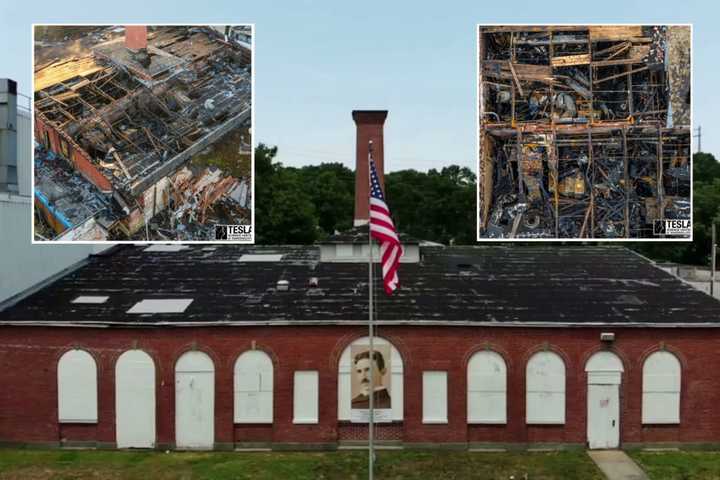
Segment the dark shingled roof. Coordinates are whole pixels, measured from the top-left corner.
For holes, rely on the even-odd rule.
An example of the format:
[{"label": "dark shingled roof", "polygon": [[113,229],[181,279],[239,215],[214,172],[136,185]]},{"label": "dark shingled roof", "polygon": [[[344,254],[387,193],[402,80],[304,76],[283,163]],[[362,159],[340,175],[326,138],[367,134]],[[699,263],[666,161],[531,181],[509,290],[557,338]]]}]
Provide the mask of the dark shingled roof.
[{"label": "dark shingled roof", "polygon": [[[147,252],[145,246],[122,246],[89,258],[87,263],[0,312],[0,322],[41,322],[143,325],[193,323],[273,324],[325,322],[364,322],[367,318],[367,265],[363,263],[320,263],[318,247],[298,246],[265,247],[233,245],[212,246],[190,245],[177,252]],[[562,245],[540,245],[536,246],[502,245],[467,247],[421,248],[422,262],[400,266],[401,290],[390,299],[377,281],[377,317],[380,322],[441,323],[588,325],[597,324],[660,325],[717,323],[720,318],[720,303],[625,248],[614,246]],[[184,314],[126,314],[137,301],[154,298],[194,298]],[[280,262],[239,262],[242,253],[283,253]],[[104,304],[71,304],[78,295],[109,295]],[[288,291],[275,290],[280,279],[289,281]],[[318,288],[309,287],[311,277],[318,278]]]},{"label": "dark shingled roof", "polygon": [[[359,226],[355,226],[348,230],[331,235],[325,240],[319,243],[324,244],[368,244],[368,224]],[[414,244],[418,244],[422,241],[404,233],[400,232],[398,235],[403,245]]]}]

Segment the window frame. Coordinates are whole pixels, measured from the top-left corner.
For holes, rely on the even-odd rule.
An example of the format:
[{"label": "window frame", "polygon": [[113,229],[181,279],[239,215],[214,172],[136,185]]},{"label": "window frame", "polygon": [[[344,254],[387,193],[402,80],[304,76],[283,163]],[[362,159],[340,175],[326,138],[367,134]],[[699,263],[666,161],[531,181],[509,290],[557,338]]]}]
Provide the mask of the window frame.
[{"label": "window frame", "polygon": [[[491,350],[482,350],[474,353],[468,361],[467,368],[467,424],[503,425],[507,424],[507,363],[501,354]],[[476,377],[491,377],[487,374],[477,373],[473,374],[473,366],[481,361],[492,362],[493,358],[497,363],[502,365],[502,371],[497,374],[495,379],[489,383],[493,385],[501,383],[503,388],[497,389],[483,388],[485,384],[481,383],[477,388],[473,388],[474,381],[481,382],[481,379],[473,380]],[[472,410],[474,404],[471,397],[483,394],[490,398],[494,397],[501,396],[502,400],[502,418],[494,418],[486,412],[476,416]],[[478,368],[478,372],[484,372],[488,369]],[[475,365],[476,368],[483,365]],[[485,361],[483,357],[487,358]]]},{"label": "window frame", "polygon": [[[83,349],[72,349],[66,351],[59,357],[57,365],[57,415],[58,423],[65,424],[98,424],[98,373],[97,362],[91,353]],[[78,414],[85,409],[89,410],[87,414]],[[92,362],[81,366],[80,362]]]},{"label": "window frame", "polygon": [[[293,377],[293,424],[299,425],[315,424],[319,424],[319,372],[316,370],[295,370]],[[299,410],[298,406],[309,400],[305,398],[299,396],[310,393],[310,415],[306,415],[304,411]],[[307,377],[312,383],[304,385],[298,382],[299,378]]]},{"label": "window frame", "polygon": [[[448,372],[439,370],[427,370],[422,372],[422,424],[448,424]],[[436,405],[431,408],[428,406],[434,401],[439,401],[441,405]],[[430,395],[438,390],[442,389],[442,392],[435,395]],[[436,410],[442,413],[436,416]],[[435,377],[432,381],[429,380]]]},{"label": "window frame", "polygon": [[[272,424],[274,420],[274,376],[274,365],[271,358],[265,351],[256,349],[243,351],[236,359],[233,366],[233,422],[236,424]],[[268,362],[264,366],[269,368],[264,373],[260,367],[254,370],[258,376],[258,390],[240,390],[240,379],[239,374],[242,361],[252,362],[256,368],[260,362]],[[261,402],[265,402],[269,404],[269,411],[265,415],[259,414],[254,417],[242,415],[243,409],[241,408],[242,401],[240,395],[245,393],[255,393]],[[264,389],[263,385],[269,385],[269,389]],[[269,392],[269,400],[262,398],[267,396]],[[251,356],[260,356],[254,360]],[[249,367],[247,371],[253,371]],[[268,374],[263,377],[263,373]]]},{"label": "window frame", "polygon": [[[526,365],[525,386],[525,396],[526,400],[525,421],[526,425],[565,425],[567,418],[567,367],[564,360],[558,353],[548,350],[544,350],[535,353],[529,358]],[[562,366],[562,375],[561,390],[542,389],[536,387],[542,387],[547,386],[551,377],[557,377],[557,374],[545,374],[541,377],[537,375],[531,377],[532,367],[534,362],[541,361],[542,355],[560,361],[556,366]],[[537,413],[538,408],[531,408],[531,399],[543,396],[551,397],[562,394],[562,409],[558,411],[560,415],[556,418],[531,416],[531,413]],[[542,412],[547,412],[547,408],[541,408]]]},{"label": "window frame", "polygon": [[[643,361],[642,372],[642,382],[641,425],[681,425],[681,419],[682,372],[682,364],[676,355],[666,350],[657,350],[648,355]],[[650,376],[647,371],[648,367],[648,363],[659,357],[665,357],[673,362],[672,367],[678,370],[669,374],[654,374],[653,377],[670,377],[669,381],[673,384],[666,390],[660,389],[656,386],[653,390],[648,391],[648,381]],[[652,416],[646,403],[661,401],[659,400],[652,400],[652,396],[660,397],[672,395],[673,405],[673,409],[672,414],[665,417],[658,415],[657,412],[651,412],[656,416]]]}]

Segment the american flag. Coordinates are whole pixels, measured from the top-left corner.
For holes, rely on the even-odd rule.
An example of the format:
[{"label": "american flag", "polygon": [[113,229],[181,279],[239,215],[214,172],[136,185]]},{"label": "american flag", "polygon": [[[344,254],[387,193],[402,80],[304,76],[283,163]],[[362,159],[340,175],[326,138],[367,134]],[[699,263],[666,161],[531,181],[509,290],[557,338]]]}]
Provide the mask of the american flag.
[{"label": "american flag", "polygon": [[374,160],[370,156],[370,218],[369,225],[371,237],[379,241],[380,245],[381,258],[384,287],[387,294],[391,295],[399,286],[399,281],[397,270],[403,250],[387,205],[380,184]]}]

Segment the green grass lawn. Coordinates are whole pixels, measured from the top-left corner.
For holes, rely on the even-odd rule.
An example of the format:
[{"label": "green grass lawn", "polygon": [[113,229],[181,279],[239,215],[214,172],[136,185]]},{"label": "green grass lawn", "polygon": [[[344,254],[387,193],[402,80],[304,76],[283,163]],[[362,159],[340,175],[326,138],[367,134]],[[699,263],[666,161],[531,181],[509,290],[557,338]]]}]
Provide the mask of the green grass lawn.
[{"label": "green grass lawn", "polygon": [[700,451],[655,452],[639,451],[631,451],[627,453],[645,470],[652,480],[712,480],[720,479],[720,452]]},{"label": "green grass lawn", "polygon": [[[364,451],[351,451],[312,453],[247,452],[217,453],[175,452],[171,453],[63,450],[22,450],[0,449],[0,480],[95,479],[157,479],[161,480],[178,479],[301,479],[346,480],[367,478],[367,457]],[[545,453],[486,453],[402,450],[378,452],[376,475],[378,479],[480,479],[525,480],[574,479],[591,480],[604,478],[583,450]]]}]

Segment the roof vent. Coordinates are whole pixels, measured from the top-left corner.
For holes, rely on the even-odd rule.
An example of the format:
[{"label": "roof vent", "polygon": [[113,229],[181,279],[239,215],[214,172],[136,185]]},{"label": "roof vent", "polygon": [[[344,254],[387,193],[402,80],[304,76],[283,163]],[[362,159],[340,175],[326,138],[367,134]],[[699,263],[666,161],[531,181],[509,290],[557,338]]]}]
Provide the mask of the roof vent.
[{"label": "roof vent", "polygon": [[286,280],[278,280],[277,284],[276,285],[277,291],[288,291],[289,289],[289,282]]},{"label": "roof vent", "polygon": [[166,313],[183,313],[186,309],[193,301],[193,299],[146,299],[137,303],[125,313],[132,314],[143,314]]},{"label": "roof vent", "polygon": [[177,252],[186,249],[190,248],[189,246],[182,244],[154,244],[149,247],[144,249],[145,252]]},{"label": "roof vent", "polygon": [[74,299],[71,303],[76,304],[103,304],[108,300],[109,296],[79,296]]},{"label": "roof vent", "polygon": [[308,282],[308,286],[311,288],[317,288],[319,285],[319,278],[317,277],[310,277],[309,281]]},{"label": "roof vent", "polygon": [[248,254],[243,254],[238,261],[243,262],[280,262],[283,256],[282,254],[255,254],[252,253]]}]

